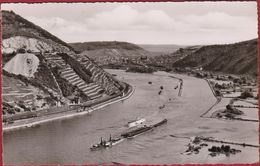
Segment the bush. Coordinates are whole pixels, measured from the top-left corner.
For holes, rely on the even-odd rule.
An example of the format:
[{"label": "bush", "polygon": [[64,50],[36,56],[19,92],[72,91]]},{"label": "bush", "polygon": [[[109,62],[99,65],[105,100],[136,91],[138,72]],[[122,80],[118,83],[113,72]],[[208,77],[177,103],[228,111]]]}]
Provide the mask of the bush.
[{"label": "bush", "polygon": [[130,72],[143,73],[152,73],[156,71],[152,68],[143,66],[132,66],[130,67],[126,70],[126,72]]},{"label": "bush", "polygon": [[251,97],[254,97],[252,92],[247,91],[243,91],[245,92],[242,92],[240,96],[239,97],[239,98],[244,99]]},{"label": "bush", "polygon": [[221,92],[218,90],[215,91],[216,95],[217,96],[221,96]]},{"label": "bush", "polygon": [[226,88],[225,85],[221,84],[223,85],[221,85],[217,83],[215,84],[215,88],[221,89],[225,89]]},{"label": "bush", "polygon": [[233,108],[229,103],[226,107],[227,110],[233,110]]},{"label": "bush", "polygon": [[225,109],[224,114],[225,112],[227,117],[229,114],[233,116],[238,115],[243,115],[244,113],[244,112],[239,110],[235,108],[230,105],[227,105],[226,107],[226,111]]},{"label": "bush", "polygon": [[26,50],[22,48],[21,48],[17,50],[17,53],[21,53],[22,54],[26,53]]},{"label": "bush", "polygon": [[196,75],[195,76],[199,78],[203,78],[204,77],[202,73],[196,73]]}]

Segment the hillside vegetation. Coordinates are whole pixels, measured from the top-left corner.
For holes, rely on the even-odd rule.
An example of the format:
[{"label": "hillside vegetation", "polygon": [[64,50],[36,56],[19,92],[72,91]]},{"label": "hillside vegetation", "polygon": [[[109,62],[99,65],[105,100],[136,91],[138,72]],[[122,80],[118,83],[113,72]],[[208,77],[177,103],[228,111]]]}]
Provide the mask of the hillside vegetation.
[{"label": "hillside vegetation", "polygon": [[71,46],[76,50],[80,52],[92,50],[96,50],[105,48],[108,49],[118,49],[135,50],[142,50],[142,48],[134,44],[126,42],[110,41],[105,41],[101,42],[92,42],[74,43],[70,43]]},{"label": "hillside vegetation", "polygon": [[228,73],[237,74],[252,74],[256,75],[258,67],[258,42],[257,39],[231,44],[221,45],[214,45],[204,46],[180,60],[175,62],[172,67],[201,67],[205,70],[211,71]]},{"label": "hillside vegetation", "polygon": [[94,42],[76,43],[72,43],[71,45],[82,57],[87,56],[95,61],[98,65],[103,66],[107,66],[105,67],[111,68],[114,66],[119,66],[119,68],[124,68],[127,64],[128,62],[140,65],[141,64],[137,61],[142,57],[150,57],[156,55],[142,48],[137,45],[131,43],[123,42],[112,41],[110,42]]}]

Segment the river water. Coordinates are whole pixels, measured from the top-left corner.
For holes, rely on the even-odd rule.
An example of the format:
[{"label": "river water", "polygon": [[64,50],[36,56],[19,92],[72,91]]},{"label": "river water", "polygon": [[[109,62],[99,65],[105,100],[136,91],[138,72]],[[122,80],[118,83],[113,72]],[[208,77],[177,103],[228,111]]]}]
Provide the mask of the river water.
[{"label": "river water", "polygon": [[[173,74],[158,72],[154,74],[145,74],[129,73],[119,70],[107,70],[111,73],[116,74],[118,79],[126,82],[132,85],[135,89],[133,95],[127,100],[113,104],[94,112],[88,115],[50,122],[37,127],[7,132],[3,136],[3,158],[5,164],[84,164],[88,163],[107,164],[114,162],[128,164],[134,163],[143,164],[161,164],[184,163],[252,163],[258,161],[258,148],[243,148],[240,154],[228,157],[217,157],[213,158],[206,154],[194,155],[189,156],[181,154],[187,149],[188,140],[184,139],[169,137],[172,134],[190,137],[198,135],[209,136],[241,142],[242,141],[254,144],[258,144],[258,123],[233,121],[226,121],[214,119],[200,118],[200,115],[204,113],[216,100],[205,80],[183,75]],[[110,148],[96,151],[90,151],[89,147],[100,141],[100,137],[108,138],[110,134],[114,135],[118,135],[127,129],[126,125],[128,121],[135,119],[137,117],[144,117],[151,123],[158,121],[164,118],[168,118],[168,123],[153,130],[138,136],[133,139],[126,140],[121,143]],[[174,90],[174,86],[179,85],[179,80],[168,77],[169,74],[183,79],[183,87],[182,96],[178,96],[178,89]],[[161,86],[163,86],[162,94],[158,95]],[[159,109],[158,106],[166,105],[164,109]],[[147,84],[150,80],[153,84]]]}]

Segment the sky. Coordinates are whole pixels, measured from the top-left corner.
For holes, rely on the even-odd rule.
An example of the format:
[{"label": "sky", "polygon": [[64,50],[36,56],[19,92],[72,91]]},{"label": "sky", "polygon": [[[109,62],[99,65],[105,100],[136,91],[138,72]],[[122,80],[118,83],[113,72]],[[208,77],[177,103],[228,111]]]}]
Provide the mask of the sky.
[{"label": "sky", "polygon": [[189,45],[212,44],[224,44],[257,38],[257,2],[172,2],[142,3],[52,3],[30,4],[1,4],[1,10],[12,10],[17,14],[40,26],[66,42],[111,41],[124,41],[139,44],[166,44]]}]

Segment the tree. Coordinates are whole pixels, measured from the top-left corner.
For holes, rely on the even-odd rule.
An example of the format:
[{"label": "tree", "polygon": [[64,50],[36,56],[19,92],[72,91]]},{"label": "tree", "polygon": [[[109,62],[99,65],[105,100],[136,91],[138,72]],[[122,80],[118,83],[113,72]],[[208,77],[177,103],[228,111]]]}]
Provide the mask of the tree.
[{"label": "tree", "polygon": [[17,51],[17,53],[22,53],[22,54],[26,53],[26,50],[22,48],[19,48]]},{"label": "tree", "polygon": [[221,96],[221,92],[218,90],[215,91],[216,95],[217,96]]},{"label": "tree", "polygon": [[226,109],[229,110],[233,110],[233,108],[229,103],[227,106],[226,104]]}]

